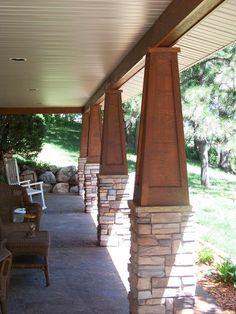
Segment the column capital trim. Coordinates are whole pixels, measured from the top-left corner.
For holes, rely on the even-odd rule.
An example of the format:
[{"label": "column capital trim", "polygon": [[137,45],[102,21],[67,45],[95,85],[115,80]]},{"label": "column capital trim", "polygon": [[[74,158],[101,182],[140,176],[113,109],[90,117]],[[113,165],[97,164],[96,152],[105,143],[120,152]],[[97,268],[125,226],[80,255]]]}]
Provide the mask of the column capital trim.
[{"label": "column capital trim", "polygon": [[129,199],[128,204],[131,209],[132,210],[137,213],[165,213],[182,212],[191,213],[195,211],[191,205],[167,206],[141,206],[137,205],[134,201],[130,200]]}]

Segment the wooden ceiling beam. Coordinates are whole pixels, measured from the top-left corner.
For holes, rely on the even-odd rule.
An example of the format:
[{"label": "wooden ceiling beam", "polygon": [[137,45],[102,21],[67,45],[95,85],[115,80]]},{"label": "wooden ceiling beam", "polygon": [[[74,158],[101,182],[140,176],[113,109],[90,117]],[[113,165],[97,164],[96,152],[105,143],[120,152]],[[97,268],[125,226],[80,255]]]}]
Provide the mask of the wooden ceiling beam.
[{"label": "wooden ceiling beam", "polygon": [[0,114],[14,114],[18,115],[33,114],[63,114],[61,113],[68,114],[75,114],[82,113],[82,107],[33,107],[35,108],[29,107],[0,107]]},{"label": "wooden ceiling beam", "polygon": [[195,25],[225,0],[174,0],[135,46],[124,58],[111,74],[107,77],[96,91],[84,105],[84,111],[88,110],[91,104],[100,104],[104,99],[105,91],[112,88],[117,89],[144,67],[144,57],[147,52],[148,48],[157,47],[157,46],[170,47],[181,37]]}]

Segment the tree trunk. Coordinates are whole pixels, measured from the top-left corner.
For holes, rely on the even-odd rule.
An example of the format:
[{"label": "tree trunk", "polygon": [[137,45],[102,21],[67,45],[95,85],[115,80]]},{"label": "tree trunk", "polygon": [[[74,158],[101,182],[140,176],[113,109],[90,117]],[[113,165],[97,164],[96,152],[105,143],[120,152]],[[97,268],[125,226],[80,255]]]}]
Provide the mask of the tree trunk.
[{"label": "tree trunk", "polygon": [[201,185],[203,185],[207,187],[210,185],[209,180],[208,161],[208,151],[209,149],[208,144],[206,140],[196,140],[197,145],[198,147],[199,155],[201,163]]},{"label": "tree trunk", "polygon": [[224,170],[226,172],[231,172],[232,170],[230,162],[230,152],[226,151],[221,151],[220,154],[220,159],[219,164],[220,168]]}]

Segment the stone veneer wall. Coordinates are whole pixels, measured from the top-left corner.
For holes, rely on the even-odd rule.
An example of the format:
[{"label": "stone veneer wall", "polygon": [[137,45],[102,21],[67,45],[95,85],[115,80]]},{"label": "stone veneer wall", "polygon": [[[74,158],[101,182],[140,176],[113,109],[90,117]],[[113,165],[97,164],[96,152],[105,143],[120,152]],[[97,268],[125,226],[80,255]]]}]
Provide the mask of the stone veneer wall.
[{"label": "stone veneer wall", "polygon": [[79,158],[78,163],[78,185],[79,195],[83,197],[84,199],[85,191],[85,166],[87,159],[88,158]]},{"label": "stone veneer wall", "polygon": [[129,217],[130,211],[128,204],[128,200],[130,197],[130,188],[128,184],[128,175],[99,175],[98,178],[98,242],[100,246],[130,246],[130,221]]},{"label": "stone veneer wall", "polygon": [[94,163],[86,163],[85,165],[85,169],[84,173],[85,177],[85,212],[89,213],[90,212],[98,210],[97,205],[97,176],[99,172],[100,168],[100,164]]},{"label": "stone veneer wall", "polygon": [[131,257],[129,267],[130,292],[129,296],[130,306],[130,310],[132,314],[156,313],[160,314],[165,313],[193,313],[195,286],[194,261],[194,224],[193,220],[194,216],[190,206],[150,207],[141,207],[135,206],[133,202],[129,202],[131,210]]}]

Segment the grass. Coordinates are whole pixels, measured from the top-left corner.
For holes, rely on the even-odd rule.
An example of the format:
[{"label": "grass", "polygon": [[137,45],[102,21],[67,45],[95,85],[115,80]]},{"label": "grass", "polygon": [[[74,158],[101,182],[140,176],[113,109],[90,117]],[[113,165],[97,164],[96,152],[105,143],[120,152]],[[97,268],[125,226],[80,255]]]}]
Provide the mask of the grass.
[{"label": "grass", "polygon": [[198,164],[189,163],[188,167],[189,187],[191,204],[192,204],[196,211],[197,233],[198,238],[207,242],[208,242],[225,253],[229,256],[236,257],[236,200],[233,199],[236,191],[236,176],[219,170],[210,168],[210,181],[211,185],[208,189],[200,185],[200,168]]},{"label": "grass", "polygon": [[[193,206],[196,212],[197,231],[197,235],[200,239],[210,243],[217,248],[223,251],[229,256],[236,257],[236,180],[236,176],[219,170],[210,168],[210,181],[211,185],[208,189],[200,185],[200,165],[192,162],[188,162],[188,172],[190,199]],[[39,161],[60,166],[77,165],[79,153],[79,146],[80,130],[78,129],[63,126],[48,130],[47,138],[42,151],[38,157]],[[135,172],[136,156],[131,154],[127,155],[129,173]]]},{"label": "grass", "polygon": [[67,125],[69,126],[59,126],[48,129],[47,132],[44,145],[42,150],[38,156],[37,160],[40,162],[44,162],[53,165],[59,166],[77,165],[78,163],[79,150],[80,128],[78,123],[78,130],[73,126]]}]

